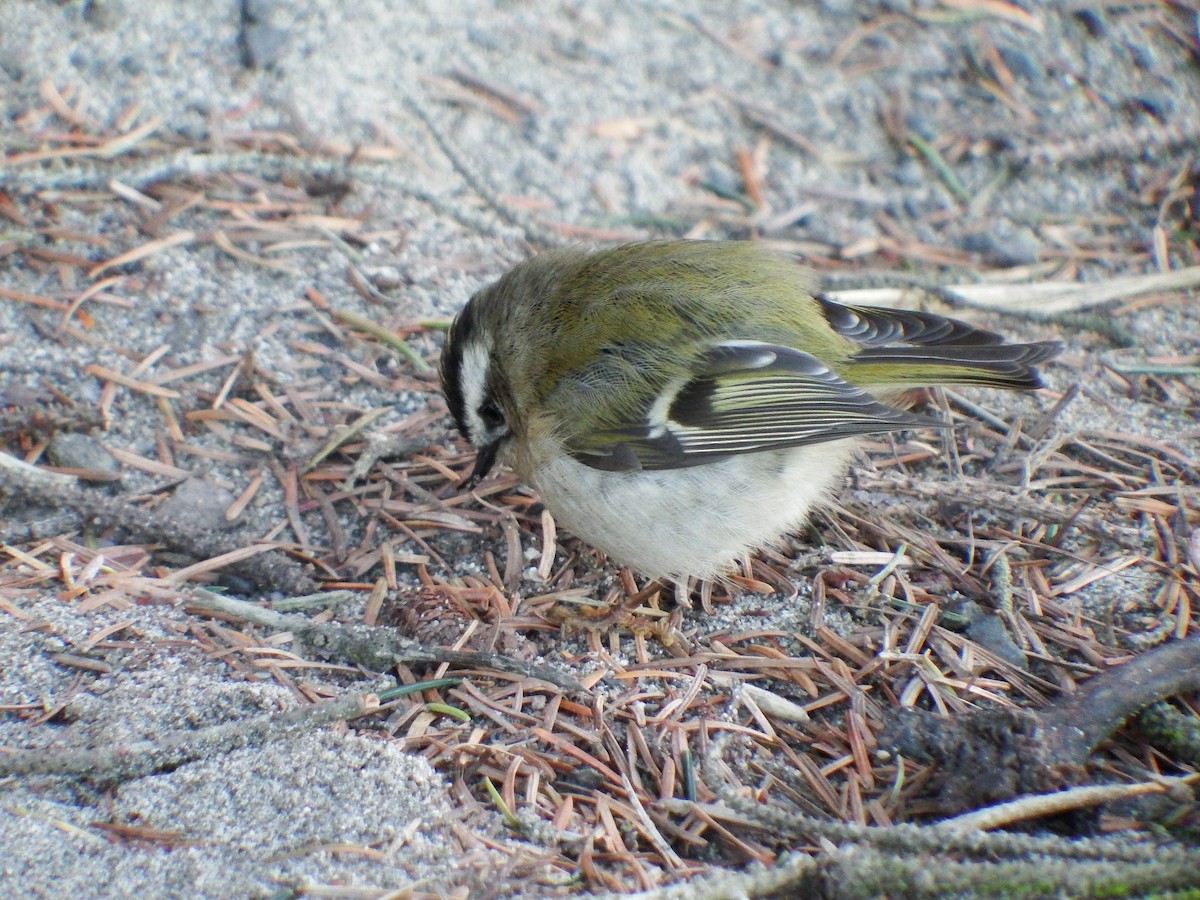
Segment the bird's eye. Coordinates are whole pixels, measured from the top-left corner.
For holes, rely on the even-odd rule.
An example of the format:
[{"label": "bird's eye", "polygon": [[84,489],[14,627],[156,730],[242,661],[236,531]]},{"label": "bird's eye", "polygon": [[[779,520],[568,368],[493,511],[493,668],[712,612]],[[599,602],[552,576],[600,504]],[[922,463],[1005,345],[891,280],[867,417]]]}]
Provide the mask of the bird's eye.
[{"label": "bird's eye", "polygon": [[478,407],[478,415],[483,424],[490,430],[495,430],[503,427],[505,423],[505,418],[495,401],[488,399]]}]

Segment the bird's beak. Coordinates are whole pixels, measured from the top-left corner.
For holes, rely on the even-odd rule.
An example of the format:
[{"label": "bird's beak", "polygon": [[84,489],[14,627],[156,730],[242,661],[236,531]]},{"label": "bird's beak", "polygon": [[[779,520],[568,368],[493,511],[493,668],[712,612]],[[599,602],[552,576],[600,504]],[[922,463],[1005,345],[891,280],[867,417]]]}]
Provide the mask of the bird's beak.
[{"label": "bird's beak", "polygon": [[476,461],[471,474],[462,486],[464,490],[473,490],[487,475],[495,464],[500,446],[500,440],[496,440],[477,449]]}]

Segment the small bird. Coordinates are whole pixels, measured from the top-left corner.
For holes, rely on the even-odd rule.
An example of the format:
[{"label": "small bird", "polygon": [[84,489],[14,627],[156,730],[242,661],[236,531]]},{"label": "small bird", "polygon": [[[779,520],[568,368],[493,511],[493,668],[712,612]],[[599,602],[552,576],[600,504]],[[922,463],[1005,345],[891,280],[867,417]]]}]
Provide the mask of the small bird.
[{"label": "small bird", "polygon": [[656,579],[719,578],[748,553],[800,527],[845,472],[857,436],[944,424],[892,405],[911,387],[954,384],[1030,390],[1043,386],[1034,365],[1058,354],[1059,342],[1011,344],[995,333],[932,313],[835,304],[814,295],[811,271],[750,241],[645,241],[594,252],[575,248],[551,251],[529,259],[471,297],[449,329],[440,367],[442,389],[455,424],[478,452],[467,487],[475,487],[500,460],[536,490],[558,523],[617,562]]}]

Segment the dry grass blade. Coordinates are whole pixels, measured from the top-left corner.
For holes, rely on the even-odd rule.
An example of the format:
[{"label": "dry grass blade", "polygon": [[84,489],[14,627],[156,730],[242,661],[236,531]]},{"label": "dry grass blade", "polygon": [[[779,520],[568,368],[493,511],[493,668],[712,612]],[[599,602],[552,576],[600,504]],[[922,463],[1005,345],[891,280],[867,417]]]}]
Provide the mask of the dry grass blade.
[{"label": "dry grass blade", "polygon": [[[1200,266],[1156,274],[1121,277],[1083,287],[1074,282],[1048,282],[1015,285],[961,284],[949,285],[939,288],[939,293],[952,296],[967,305],[988,310],[1045,317],[1092,308],[1142,295],[1193,289],[1200,284]],[[921,302],[923,292],[919,287],[909,288],[879,288],[832,291],[828,293],[829,298],[839,303],[904,308],[913,308]]]}]

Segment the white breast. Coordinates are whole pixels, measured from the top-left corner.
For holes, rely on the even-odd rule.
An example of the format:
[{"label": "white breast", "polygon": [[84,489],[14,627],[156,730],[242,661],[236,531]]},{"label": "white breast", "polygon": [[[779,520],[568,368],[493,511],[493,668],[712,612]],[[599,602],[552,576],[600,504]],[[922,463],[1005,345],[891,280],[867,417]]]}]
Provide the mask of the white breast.
[{"label": "white breast", "polygon": [[650,577],[715,577],[726,573],[746,554],[798,528],[844,472],[854,440],[843,440],[810,446],[734,456],[710,465],[659,471],[610,472],[593,469],[550,447],[534,448],[532,470],[521,473],[538,491],[559,525],[608,555],[612,560]]}]

